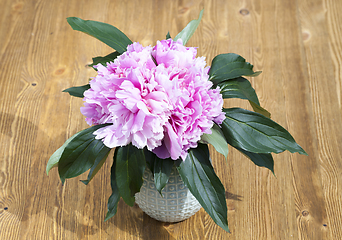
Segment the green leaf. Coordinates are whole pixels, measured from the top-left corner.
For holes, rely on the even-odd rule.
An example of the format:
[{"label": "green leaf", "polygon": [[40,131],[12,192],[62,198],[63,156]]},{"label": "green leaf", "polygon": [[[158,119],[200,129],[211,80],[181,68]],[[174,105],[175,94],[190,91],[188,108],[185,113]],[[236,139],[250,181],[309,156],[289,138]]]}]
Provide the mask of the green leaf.
[{"label": "green leaf", "polygon": [[160,195],[163,188],[164,188],[168,181],[170,174],[175,161],[170,158],[165,159],[161,159],[156,155],[152,152],[144,148],[144,152],[146,163],[148,167],[151,171],[154,177],[154,180],[156,188],[159,191]]},{"label": "green leaf", "polygon": [[89,183],[101,168],[106,160],[110,151],[110,148],[108,151],[108,148],[103,148],[99,153],[96,158],[93,165],[90,170],[88,175],[87,180],[82,180],[80,181],[86,185]]},{"label": "green leaf", "polygon": [[253,65],[247,62],[246,62],[244,58],[236,54],[232,53],[227,54],[222,54],[218,55],[213,59],[209,73],[210,79],[215,85],[223,81],[236,78],[243,76],[258,76],[262,71],[256,72],[253,71]]},{"label": "green leaf", "polygon": [[155,65],[158,66],[158,64],[156,60],[153,56],[152,54],[151,57]]},{"label": "green leaf", "polygon": [[114,156],[113,166],[112,164],[111,171],[111,183],[112,193],[109,199],[108,200],[108,210],[106,215],[105,220],[106,221],[115,215],[117,211],[118,202],[119,202],[121,196],[117,185],[116,178],[116,163],[115,158]]},{"label": "green leaf", "polygon": [[208,146],[204,144],[198,144],[198,147],[194,149],[190,149],[186,158],[177,168],[182,179],[191,192],[201,205],[214,221],[218,225],[228,232],[229,232],[227,217],[227,208],[225,198],[225,190],[219,178],[217,177],[209,159],[209,153]]},{"label": "green leaf", "polygon": [[144,150],[144,154],[147,167],[151,170],[152,174],[154,171],[154,165],[155,157],[157,157],[154,153],[148,150],[146,146],[143,150]]},{"label": "green leaf", "polygon": [[115,59],[121,54],[117,52],[112,52],[114,53],[111,53],[103,57],[100,56],[93,58],[92,57],[93,63],[88,65],[88,66],[92,67],[96,70],[97,70],[94,66],[101,63],[103,66],[107,66],[108,61],[109,62],[113,62],[114,60]]},{"label": "green leaf", "polygon": [[186,44],[189,40],[197,28],[201,20],[203,13],[204,9],[202,9],[197,20],[193,20],[189,22],[187,26],[179,33],[177,35],[174,39],[174,41],[177,41],[178,39],[182,39],[183,43],[183,45],[187,45]]},{"label": "green leaf", "polygon": [[249,101],[254,111],[260,113],[269,118],[271,116],[269,112],[260,106],[260,104],[257,95],[255,91],[248,80],[242,77],[224,81],[219,83],[218,86],[220,87],[223,98],[237,98],[250,100]]},{"label": "green leaf", "polygon": [[160,195],[163,188],[164,188],[168,181],[169,177],[171,173],[172,168],[174,164],[174,161],[170,158],[165,159],[161,159],[156,156],[155,156],[153,172],[152,172],[154,176],[154,180],[156,188],[159,191]]},{"label": "green leaf", "polygon": [[171,37],[169,31],[166,36],[166,39],[170,39]]},{"label": "green leaf", "polygon": [[257,95],[255,91],[248,80],[242,77],[238,77],[238,78],[225,81],[222,82],[217,85],[221,88],[220,94],[221,93],[223,98],[235,98],[246,99],[256,103],[256,104],[260,105]]},{"label": "green leaf", "polygon": [[85,96],[83,95],[86,90],[90,89],[90,84],[86,84],[86,85],[75,87],[73,87],[63,90],[63,92],[68,92],[71,96],[80,97],[78,98],[82,98]]},{"label": "green leaf", "polygon": [[265,109],[263,108],[259,105],[251,101],[248,102],[251,104],[251,105],[254,111],[263,115],[268,118],[271,118],[271,114]]},{"label": "green leaf", "polygon": [[218,125],[214,124],[214,125],[211,130],[212,132],[212,134],[203,134],[201,137],[201,141],[205,142],[203,143],[208,143],[214,146],[217,152],[221,153],[227,160],[228,150],[228,145],[226,140],[224,136],[222,131]]},{"label": "green leaf", "polygon": [[114,159],[116,163],[116,180],[119,191],[123,199],[129,206],[133,206],[135,201],[134,197],[135,193],[139,192],[141,187],[143,183],[143,174],[145,170],[145,157],[143,149],[139,149],[135,147],[131,144],[121,147],[115,149]]},{"label": "green leaf", "polygon": [[53,153],[49,160],[47,164],[46,170],[47,176],[49,172],[52,168],[59,166],[58,165],[58,161],[59,163],[60,157],[61,157],[64,150],[71,140],[73,140],[76,136],[80,134],[82,132],[78,132],[71,137],[57,150]]},{"label": "green leaf", "polygon": [[[101,140],[95,139],[95,135],[93,135],[93,132],[100,128],[109,125],[107,124],[103,124],[101,125],[96,125],[92,127],[86,129],[80,132],[75,138],[71,140],[65,148],[59,161],[58,166],[58,170],[62,183],[64,183],[65,179],[75,177],[83,173],[92,167],[96,159],[100,152],[105,151],[111,150],[105,146]],[[108,150],[102,150],[106,148]]]},{"label": "green leaf", "polygon": [[272,153],[270,152],[279,153],[287,150],[292,153],[296,152],[307,155],[305,151],[298,145],[288,131],[272,120],[258,113],[239,108],[222,109],[226,113],[226,118],[221,125],[224,134],[228,142],[233,146],[249,152],[258,153]]},{"label": "green leaf", "polygon": [[236,149],[242,153],[247,157],[256,165],[260,167],[264,167],[268,168],[274,175],[274,161],[272,155],[269,153],[254,153],[246,151],[240,148],[235,147]]},{"label": "green leaf", "polygon": [[94,37],[111,47],[120,53],[126,52],[128,45],[132,44],[132,42],[125,34],[115,27],[109,24],[104,23],[95,21],[87,20],[83,20],[79,18],[75,17],[68,17],[67,20],[70,26],[75,30],[81,31]]}]

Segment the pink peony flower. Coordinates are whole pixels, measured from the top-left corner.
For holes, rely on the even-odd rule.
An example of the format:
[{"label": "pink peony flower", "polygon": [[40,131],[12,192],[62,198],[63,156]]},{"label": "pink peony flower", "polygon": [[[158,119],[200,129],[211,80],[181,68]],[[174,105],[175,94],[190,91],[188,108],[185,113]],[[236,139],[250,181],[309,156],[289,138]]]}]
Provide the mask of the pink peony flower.
[{"label": "pink peony flower", "polygon": [[[225,116],[222,111],[223,101],[219,88],[211,90],[212,84],[208,79],[208,68],[204,57],[196,58],[196,48],[182,46],[182,40],[175,41],[169,39],[158,41],[154,48],[144,47],[138,43],[134,43],[128,46],[127,51],[112,62],[108,63],[106,67],[100,64],[96,66],[99,74],[90,81],[91,88],[84,93],[85,106],[81,108],[82,114],[86,116],[86,120],[89,125],[108,123],[113,123],[94,132],[97,139],[103,139],[104,144],[111,148],[119,146],[124,146],[130,143],[140,149],[146,147],[160,158],[185,159],[188,149],[197,147],[197,143],[203,133],[210,134],[214,122],[221,124]],[[153,61],[151,55],[155,58],[157,65]]]}]

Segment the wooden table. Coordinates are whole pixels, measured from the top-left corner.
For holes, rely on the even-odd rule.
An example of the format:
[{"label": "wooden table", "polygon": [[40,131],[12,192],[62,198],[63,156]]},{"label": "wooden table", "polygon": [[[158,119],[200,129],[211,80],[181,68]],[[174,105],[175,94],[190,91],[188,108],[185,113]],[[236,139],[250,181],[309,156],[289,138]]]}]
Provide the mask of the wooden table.
[{"label": "wooden table", "polygon": [[[342,159],[341,152],[342,132],[341,110],[342,67],[342,0],[266,0],[244,1],[223,0],[219,1],[162,1],[155,0],[125,1],[29,0],[23,1],[1,0],[0,17],[0,96],[1,100],[0,111],[0,239],[6,240],[29,239],[248,239],[336,239],[342,239]],[[203,209],[188,220],[173,224],[157,222],[146,215],[136,206],[130,208],[120,201],[117,215],[104,223],[108,198],[111,193],[109,178],[112,159],[110,155],[104,166],[87,187],[78,181],[86,178],[86,173],[61,185],[56,168],[46,177],[45,168],[49,157],[68,137],[88,126],[79,110],[83,103],[82,99],[72,98],[61,90],[74,86],[84,85],[96,72],[87,66],[95,56],[104,56],[112,51],[106,45],[82,33],[73,31],[65,19],[70,16],[106,22],[116,26],[134,41],[138,41],[144,45],[154,45],[157,40],[164,39],[167,32],[174,36],[191,20],[196,18],[204,6],[205,10],[202,22],[187,46],[198,46],[198,56],[206,56],[208,65],[216,54],[231,52],[238,53],[254,64],[255,70],[263,70],[262,74],[251,81],[259,96],[262,105],[272,113],[272,118],[290,131],[296,140],[308,153],[309,157],[287,152],[274,156],[276,177],[266,169],[257,167],[234,149],[230,149],[228,163],[211,149],[214,166],[226,190],[230,235],[216,225]],[[228,100],[226,107],[237,106],[250,109],[246,101]]]}]

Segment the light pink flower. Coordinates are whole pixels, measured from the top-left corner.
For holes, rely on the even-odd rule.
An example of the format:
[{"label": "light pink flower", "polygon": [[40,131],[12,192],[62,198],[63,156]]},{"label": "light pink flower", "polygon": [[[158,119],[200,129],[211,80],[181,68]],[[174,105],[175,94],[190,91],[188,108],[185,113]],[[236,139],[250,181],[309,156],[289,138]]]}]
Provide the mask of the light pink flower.
[{"label": "light pink flower", "polygon": [[[110,148],[126,145],[130,143],[139,148],[146,147],[160,158],[185,159],[188,149],[197,147],[197,143],[203,133],[210,134],[214,122],[221,124],[224,119],[224,113],[222,112],[223,100],[219,89],[210,89],[212,84],[208,79],[208,71],[204,57],[196,58],[197,49],[183,46],[181,40],[175,41],[169,39],[158,41],[154,48],[144,47],[137,43],[128,46],[127,51],[105,67],[100,64],[96,66],[99,74],[90,83],[91,88],[84,93],[85,106],[81,108],[82,114],[86,116],[86,120],[89,125],[108,123],[113,123],[94,132],[97,139],[103,139],[104,144]],[[151,55],[156,59],[157,67],[153,61]]]},{"label": "light pink flower", "polygon": [[158,41],[156,46],[153,49],[152,55],[156,60],[158,64],[164,63],[165,67],[173,66],[172,67],[184,68],[188,68],[192,66],[193,62],[195,59],[197,52],[196,48],[183,46],[182,41],[183,40],[179,39],[175,43],[173,40],[170,39],[166,40]]}]

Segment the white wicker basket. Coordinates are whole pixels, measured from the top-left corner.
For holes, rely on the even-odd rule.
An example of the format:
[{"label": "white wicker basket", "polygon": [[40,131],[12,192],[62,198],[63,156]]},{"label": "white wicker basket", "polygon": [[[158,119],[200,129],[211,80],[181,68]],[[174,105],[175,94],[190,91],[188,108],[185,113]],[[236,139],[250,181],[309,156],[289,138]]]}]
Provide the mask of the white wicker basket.
[{"label": "white wicker basket", "polygon": [[162,197],[155,187],[154,179],[151,172],[147,167],[144,173],[143,178],[144,182],[141,188],[140,192],[135,195],[135,201],[144,212],[151,217],[157,220],[164,222],[178,222],[189,218],[193,215],[200,210],[201,206],[194,196],[191,193],[187,187],[185,187],[183,182],[176,168],[174,166],[173,168],[167,184],[162,191]]}]

